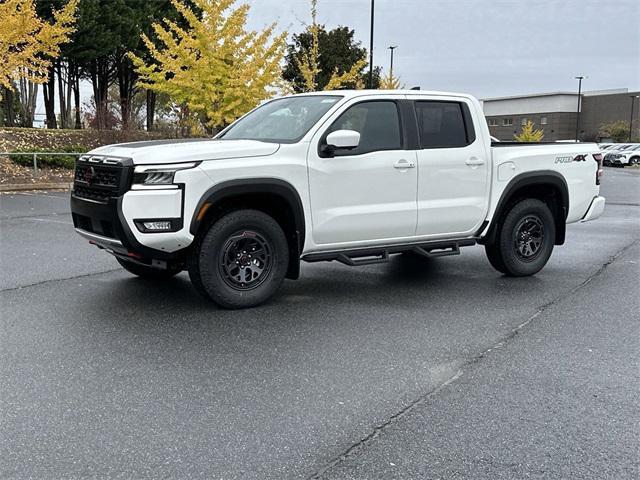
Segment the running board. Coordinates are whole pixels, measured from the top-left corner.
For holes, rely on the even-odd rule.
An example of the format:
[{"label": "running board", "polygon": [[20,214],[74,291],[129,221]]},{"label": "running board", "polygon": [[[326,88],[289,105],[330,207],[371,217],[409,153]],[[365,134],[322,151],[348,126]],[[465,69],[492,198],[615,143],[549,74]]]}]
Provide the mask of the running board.
[{"label": "running board", "polygon": [[444,242],[432,242],[416,244],[409,244],[373,247],[367,247],[358,249],[313,253],[304,255],[300,258],[307,262],[332,261],[337,261],[349,266],[360,266],[384,263],[389,261],[390,255],[405,252],[413,252],[424,257],[431,258],[460,254],[460,247],[465,246],[470,246],[476,244],[476,239],[465,239],[461,240]]}]

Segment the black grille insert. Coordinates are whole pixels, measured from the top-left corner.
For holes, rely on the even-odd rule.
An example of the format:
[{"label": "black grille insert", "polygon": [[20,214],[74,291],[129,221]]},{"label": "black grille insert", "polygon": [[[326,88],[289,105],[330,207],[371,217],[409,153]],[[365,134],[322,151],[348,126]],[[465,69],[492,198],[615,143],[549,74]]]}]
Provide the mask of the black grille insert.
[{"label": "black grille insert", "polygon": [[86,161],[81,160],[77,162],[74,176],[74,195],[77,197],[100,202],[107,202],[109,198],[119,196],[125,192],[127,185],[127,174],[128,170],[119,163],[113,164],[106,164],[93,160],[96,157],[91,157],[91,159]]}]

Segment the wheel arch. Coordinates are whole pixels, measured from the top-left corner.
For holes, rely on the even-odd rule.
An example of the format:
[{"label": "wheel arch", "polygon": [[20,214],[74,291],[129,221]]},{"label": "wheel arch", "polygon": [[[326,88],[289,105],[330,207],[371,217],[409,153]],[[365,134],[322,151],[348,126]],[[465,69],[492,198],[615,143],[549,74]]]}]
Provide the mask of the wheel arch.
[{"label": "wheel arch", "polygon": [[554,218],[556,227],[555,244],[560,246],[565,242],[566,228],[566,220],[569,209],[569,196],[567,182],[560,173],[551,170],[547,171],[526,172],[516,176],[508,183],[501,195],[485,236],[478,242],[485,244],[494,243],[499,223],[512,205],[519,200],[526,198],[536,198],[546,203],[549,207]]},{"label": "wheel arch", "polygon": [[262,211],[271,216],[279,223],[285,232],[289,248],[289,263],[287,271],[287,278],[295,279],[299,277],[300,263],[300,256],[305,242],[305,220],[304,211],[300,195],[293,185],[281,179],[268,178],[253,178],[224,181],[208,189],[199,201],[191,219],[190,232],[195,236],[207,225],[229,212],[243,208],[249,208]]}]

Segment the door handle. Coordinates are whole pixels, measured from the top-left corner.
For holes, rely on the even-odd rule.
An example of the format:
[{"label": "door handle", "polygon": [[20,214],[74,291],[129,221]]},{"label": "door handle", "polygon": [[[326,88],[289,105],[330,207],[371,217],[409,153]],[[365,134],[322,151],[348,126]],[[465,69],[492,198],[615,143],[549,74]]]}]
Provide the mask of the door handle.
[{"label": "door handle", "polygon": [[400,159],[392,166],[397,169],[402,169],[415,168],[416,164],[405,159]]},{"label": "door handle", "polygon": [[474,157],[472,157],[467,160],[466,160],[465,164],[469,166],[477,166],[482,165],[485,163],[483,159],[478,158]]}]

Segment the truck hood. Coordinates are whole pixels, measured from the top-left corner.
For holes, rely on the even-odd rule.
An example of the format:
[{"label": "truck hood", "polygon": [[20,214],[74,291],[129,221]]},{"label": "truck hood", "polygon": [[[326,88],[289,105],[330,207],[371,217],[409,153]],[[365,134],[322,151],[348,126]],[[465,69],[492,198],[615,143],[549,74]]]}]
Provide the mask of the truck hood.
[{"label": "truck hood", "polygon": [[131,158],[135,165],[162,164],[195,161],[231,159],[273,155],[279,149],[280,145],[276,143],[269,143],[251,140],[225,140],[203,139],[175,139],[171,140],[146,141],[109,145],[92,150],[89,154],[109,155],[120,157]]}]

